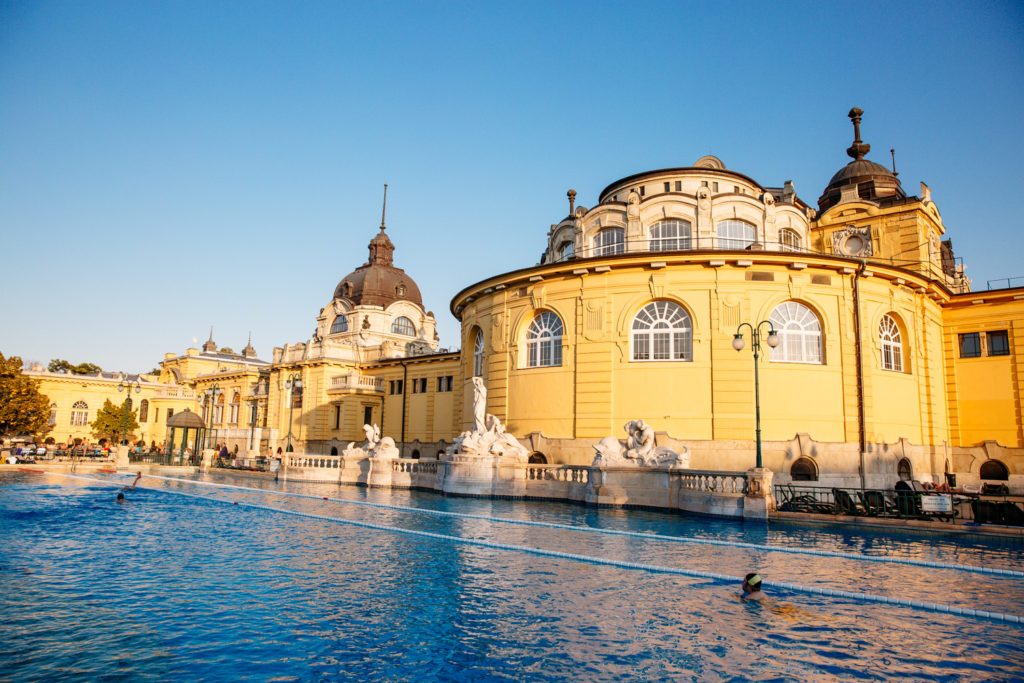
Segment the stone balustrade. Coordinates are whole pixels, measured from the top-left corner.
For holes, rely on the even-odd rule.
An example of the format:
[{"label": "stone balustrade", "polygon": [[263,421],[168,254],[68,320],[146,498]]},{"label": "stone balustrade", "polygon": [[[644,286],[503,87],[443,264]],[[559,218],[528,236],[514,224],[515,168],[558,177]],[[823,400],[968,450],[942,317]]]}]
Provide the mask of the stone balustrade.
[{"label": "stone balustrade", "polygon": [[747,489],[747,478],[745,473],[731,473],[701,470],[680,470],[673,472],[673,476],[679,479],[679,488],[695,491],[700,491],[737,494],[745,494]]},{"label": "stone balustrade", "polygon": [[332,377],[329,387],[329,391],[349,390],[366,392],[383,393],[384,387],[384,381],[382,378],[372,377],[354,374],[346,374]]}]

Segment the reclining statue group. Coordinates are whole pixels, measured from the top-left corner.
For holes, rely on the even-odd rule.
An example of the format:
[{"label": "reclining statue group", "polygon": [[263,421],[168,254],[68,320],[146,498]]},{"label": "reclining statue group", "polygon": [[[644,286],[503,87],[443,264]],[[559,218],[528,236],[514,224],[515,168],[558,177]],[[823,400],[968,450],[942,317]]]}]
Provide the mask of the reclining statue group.
[{"label": "reclining statue group", "polygon": [[[592,466],[616,467],[689,468],[689,449],[685,445],[680,453],[665,447],[655,446],[654,430],[643,420],[632,420],[623,427],[629,437],[623,442],[609,435],[593,446],[596,452]],[[527,462],[529,452],[514,436],[506,432],[505,427],[497,417],[486,412],[486,388],[481,377],[472,377],[474,392],[473,401],[474,426],[472,430],[463,432],[445,449],[446,455],[499,456]],[[342,455],[359,457],[398,458],[400,454],[393,438],[388,436],[381,437],[380,427],[367,424],[363,427],[366,437],[365,443],[357,447],[355,442],[350,442]]]}]

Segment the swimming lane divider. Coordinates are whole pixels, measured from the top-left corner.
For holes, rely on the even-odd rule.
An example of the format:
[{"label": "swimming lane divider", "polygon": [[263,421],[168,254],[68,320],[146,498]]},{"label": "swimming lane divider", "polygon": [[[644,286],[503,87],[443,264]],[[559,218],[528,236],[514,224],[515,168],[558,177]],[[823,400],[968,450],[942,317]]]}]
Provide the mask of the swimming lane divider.
[{"label": "swimming lane divider", "polygon": [[[286,509],[242,501],[233,501],[203,496],[174,489],[143,487],[147,490],[228,505],[279,513],[369,529],[415,536],[494,549],[576,561],[591,564],[617,567],[627,569],[708,579],[729,583],[741,583],[741,577],[689,569],[631,562],[564,552],[528,546],[521,546],[360,521],[342,519],[314,513]],[[945,613],[1019,625],[1024,623],[1024,617],[982,610],[974,610],[936,603],[901,599],[864,593],[827,589],[788,583],[763,581],[763,585],[795,592],[842,598],[858,601],[897,605],[925,611]],[[82,476],[46,472],[49,474],[110,485],[116,483]]]},{"label": "swimming lane divider", "polygon": [[290,496],[371,507],[510,524],[558,529],[589,533],[630,537],[651,540],[705,545],[837,558],[851,560],[895,564],[962,571],[1019,578],[1024,578],[1024,572],[1015,570],[883,556],[876,556],[806,548],[793,548],[769,545],[681,536],[676,536],[597,528],[548,522],[510,519],[362,501],[357,501],[291,492],[256,488],[211,482],[205,482],[158,475],[145,475],[151,478],[182,483],[268,494]]}]

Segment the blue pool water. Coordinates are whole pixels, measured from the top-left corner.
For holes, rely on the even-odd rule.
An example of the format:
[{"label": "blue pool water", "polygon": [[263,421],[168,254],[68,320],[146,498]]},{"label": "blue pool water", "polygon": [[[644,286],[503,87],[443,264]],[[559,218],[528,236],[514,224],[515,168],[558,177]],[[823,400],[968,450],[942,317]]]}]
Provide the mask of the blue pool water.
[{"label": "blue pool water", "polygon": [[[855,554],[1024,571],[1024,548],[1019,542],[733,522],[549,503],[451,498],[424,493],[219,478],[184,482],[146,478],[124,505],[114,503],[115,489],[102,483],[29,473],[0,475],[0,680],[633,680],[823,680],[888,679],[937,680],[1020,679],[1024,674],[1024,625],[770,588],[769,604],[742,604],[735,583],[461,543],[458,538],[739,577],[750,569],[771,580],[1024,616],[1024,578],[854,559]],[[644,538],[649,534],[842,552],[842,558]],[[480,519],[322,500],[320,496],[475,515]],[[595,531],[506,524],[498,518],[588,526]],[[230,482],[259,491],[212,488],[200,482]],[[389,531],[353,526],[345,521],[392,527]],[[637,532],[634,536],[596,533],[602,529]],[[431,532],[438,537],[413,536],[400,530]],[[87,475],[120,483],[124,477]],[[326,515],[327,520],[287,513]]]}]

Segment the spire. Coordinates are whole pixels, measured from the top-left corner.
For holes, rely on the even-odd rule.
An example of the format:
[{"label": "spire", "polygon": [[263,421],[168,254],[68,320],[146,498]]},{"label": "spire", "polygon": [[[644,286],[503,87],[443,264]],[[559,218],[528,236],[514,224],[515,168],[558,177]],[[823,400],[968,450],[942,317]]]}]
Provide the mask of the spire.
[{"label": "spire", "polygon": [[893,176],[898,176],[898,172],[896,170],[895,163],[895,159],[894,148],[891,148],[890,151],[892,158],[892,170]]},{"label": "spire", "polygon": [[386,207],[386,201],[387,183],[384,186],[384,197],[382,209],[382,219],[380,227],[380,232],[369,242],[369,259],[368,263],[371,265],[376,264],[393,267],[393,256],[394,246],[385,233],[386,227],[385,223]]},{"label": "spire", "polygon": [[857,107],[853,107],[848,114],[854,126],[854,134],[855,138],[853,144],[847,150],[847,154],[855,160],[859,160],[865,156],[870,150],[870,145],[861,141],[860,130],[860,125],[861,117],[864,111]]},{"label": "spire", "polygon": [[251,343],[251,330],[248,337],[248,342],[246,346],[242,351],[243,357],[248,358],[256,356],[256,351]]},{"label": "spire", "polygon": [[205,352],[217,352],[217,344],[214,342],[212,332],[213,328],[211,325],[209,338],[203,345],[202,350]]},{"label": "spire", "polygon": [[568,189],[567,196],[569,200],[569,215],[570,217],[574,215],[574,203],[577,192],[573,189]]},{"label": "spire", "polygon": [[383,203],[382,210],[382,219],[380,228],[382,231],[386,229],[385,223],[386,203],[386,195],[388,186],[385,182],[384,187]]}]

